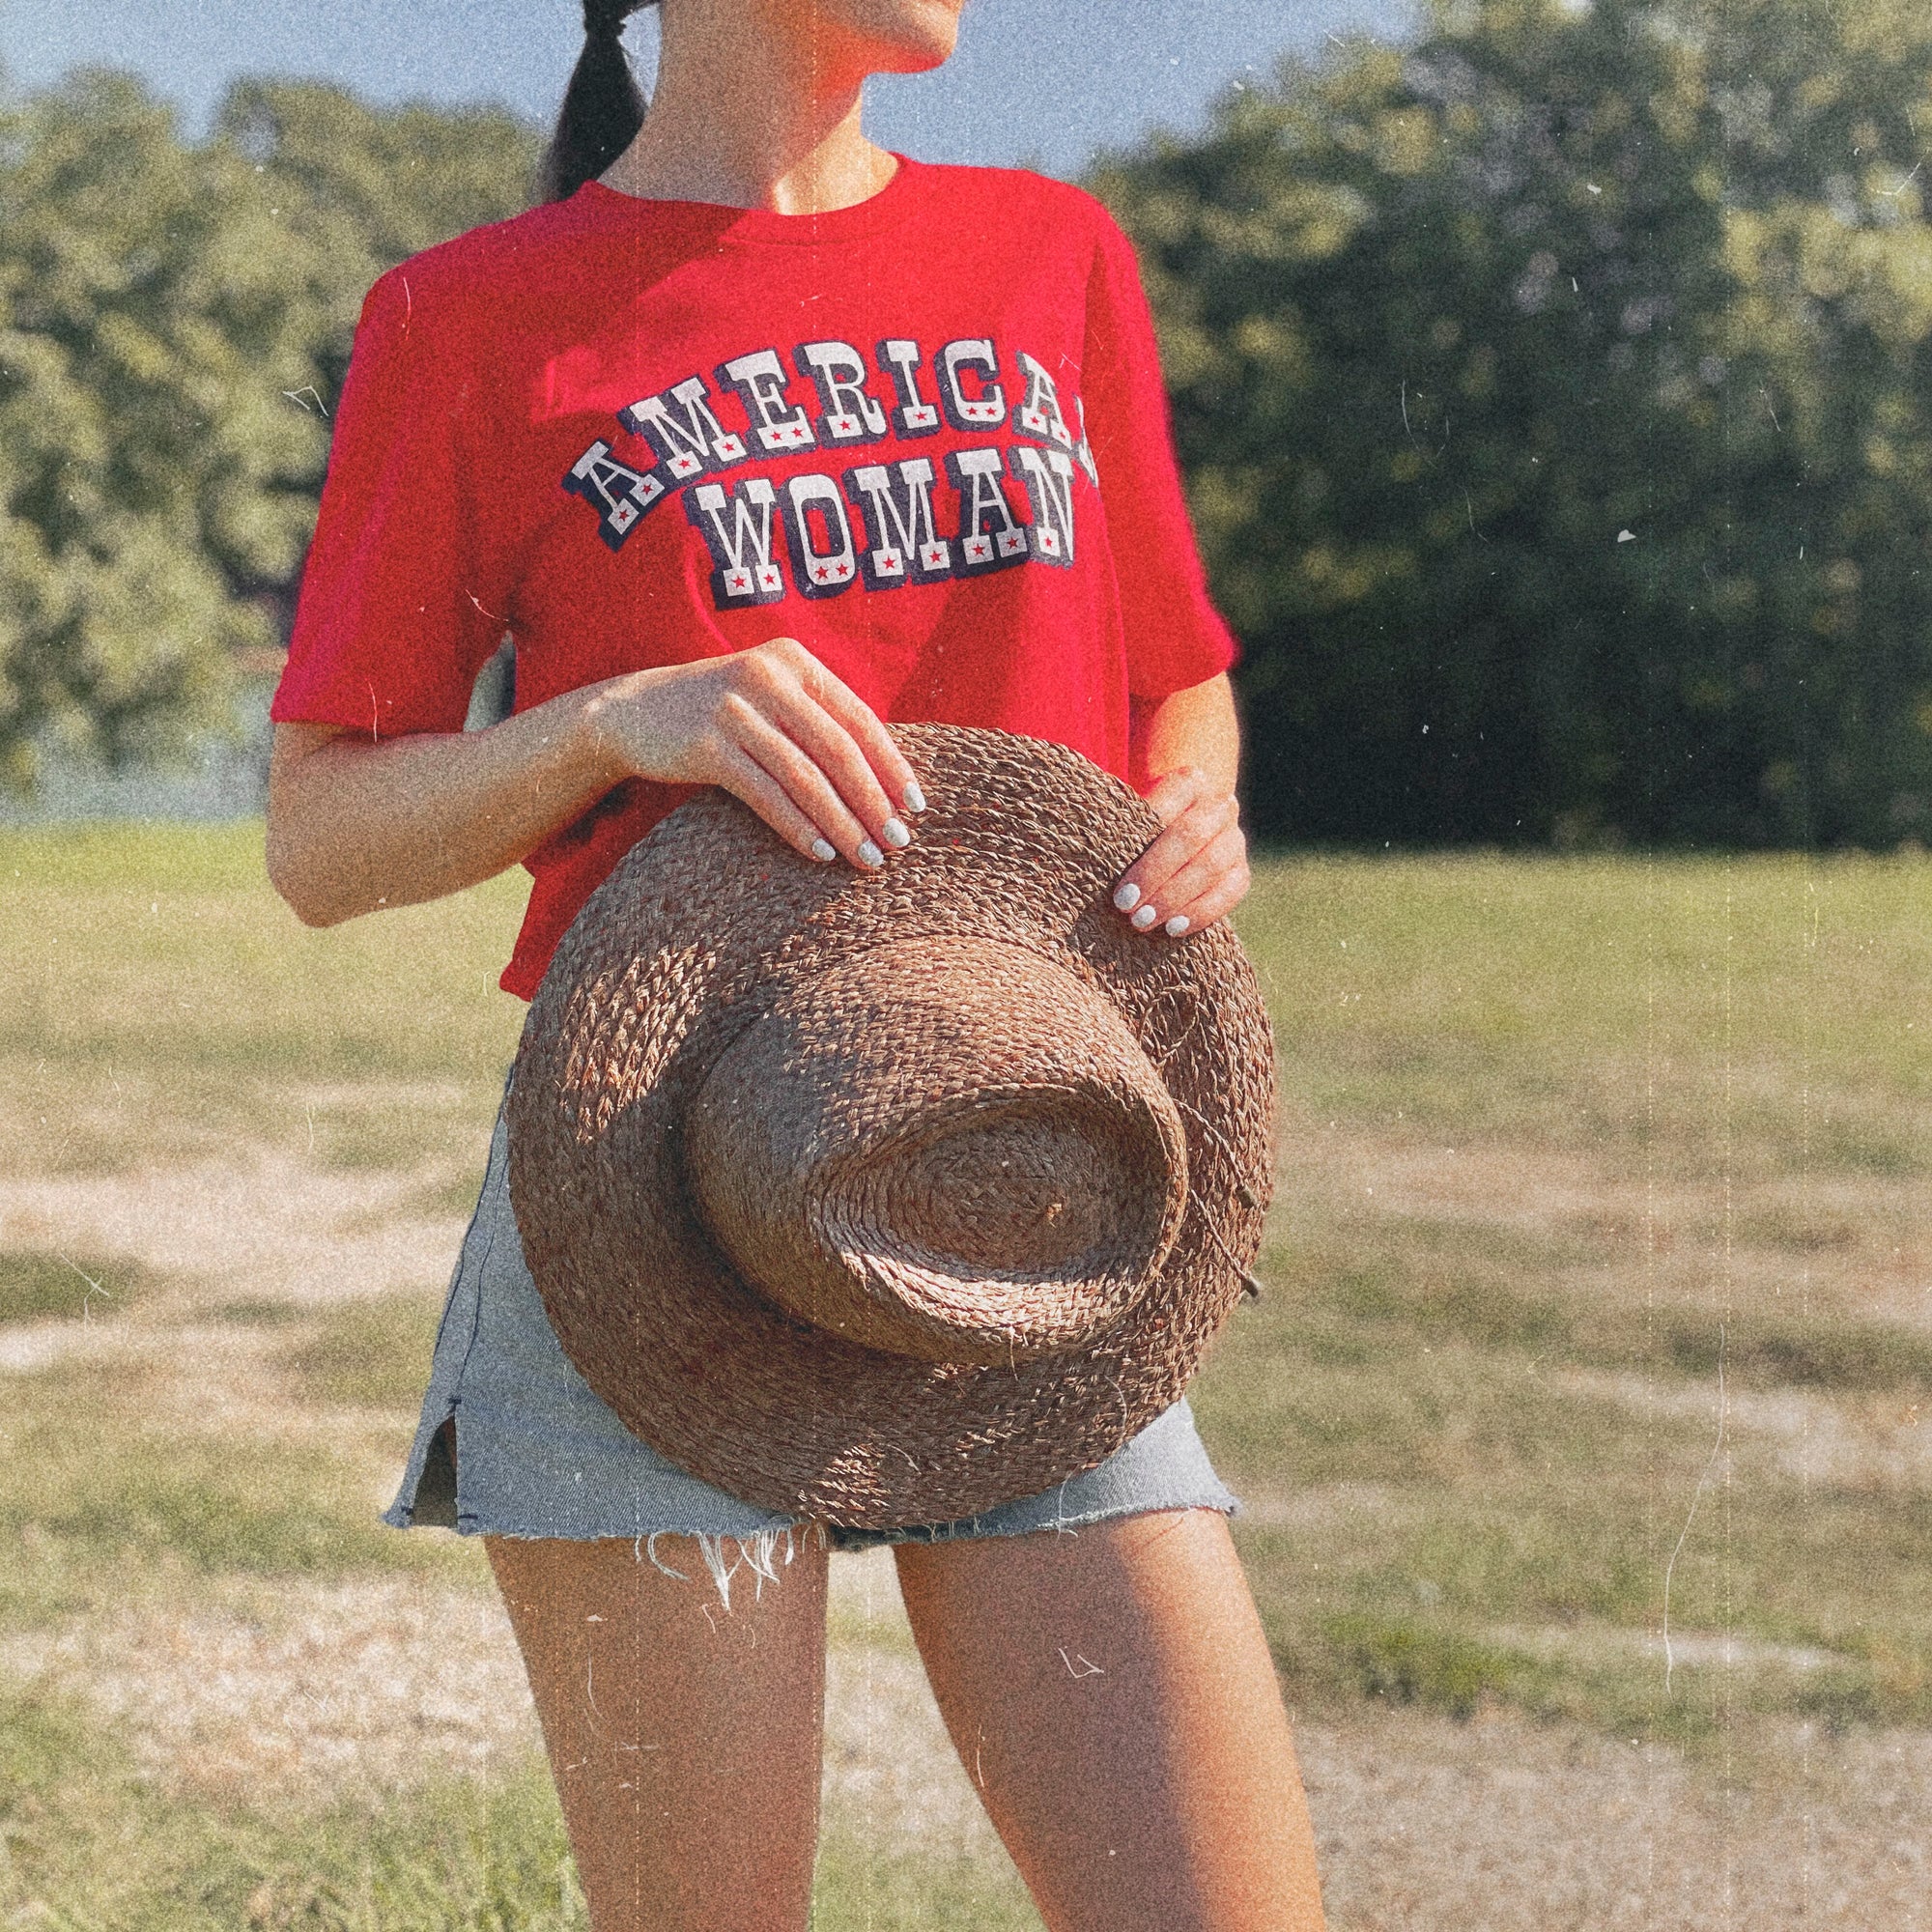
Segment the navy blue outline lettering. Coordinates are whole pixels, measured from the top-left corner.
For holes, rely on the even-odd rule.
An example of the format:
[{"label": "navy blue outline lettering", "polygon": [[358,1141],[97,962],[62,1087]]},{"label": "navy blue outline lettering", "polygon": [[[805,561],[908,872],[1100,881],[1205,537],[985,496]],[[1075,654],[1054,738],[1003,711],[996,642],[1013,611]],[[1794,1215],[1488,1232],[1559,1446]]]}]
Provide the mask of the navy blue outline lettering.
[{"label": "navy blue outline lettering", "polygon": [[668,493],[661,479],[650,471],[639,471],[612,457],[610,445],[601,440],[594,440],[561,480],[562,490],[582,499],[599,514],[599,537],[612,553],[619,552],[645,513]]},{"label": "navy blue outline lettering", "polygon": [[[773,554],[773,510],[777,494],[768,478],[753,475],[741,480],[729,488],[715,482],[699,482],[682,493],[687,518],[702,536],[713,558],[712,590],[716,607],[722,611],[780,602],[787,592],[782,571]],[[724,521],[727,505],[732,519],[728,531]]]},{"label": "navy blue outline lettering", "polygon": [[938,535],[931,493],[936,477],[930,459],[916,456],[890,467],[876,464],[847,469],[842,478],[848,498],[860,509],[867,535],[859,559],[862,577],[868,590],[895,589],[910,582],[936,582],[953,576],[952,542]]},{"label": "navy blue outline lettering", "polygon": [[1037,560],[1068,569],[1074,563],[1074,468],[1072,456],[1056,447],[1037,448],[1031,444],[1014,444],[1007,452],[1009,472],[1023,482],[1032,507],[1032,523],[1028,531],[1030,554]]},{"label": "navy blue outline lettering", "polygon": [[[1005,468],[1000,448],[995,445],[950,451],[945,458],[948,473],[959,497],[959,524],[957,543],[957,571],[960,576],[978,576],[1025,562],[1031,554],[1027,528],[1014,516],[1002,483]],[[984,513],[997,507],[1003,522],[990,532],[983,527]]]},{"label": "navy blue outline lettering", "polygon": [[[961,338],[944,344],[935,360],[941,403],[949,422],[956,430],[972,435],[1005,427],[1007,415],[1005,391],[999,380],[1000,371],[996,349],[991,338]],[[968,366],[991,372],[978,396],[967,396],[960,382],[960,371]]]},{"label": "navy blue outline lettering", "polygon": [[[781,513],[791,552],[794,584],[803,595],[819,600],[842,594],[860,581],[857,547],[851,522],[836,480],[822,472],[806,471],[787,478],[780,495]],[[807,512],[814,502],[825,506],[829,521],[835,517],[837,529],[843,537],[842,549],[821,553],[812,546]]]},{"label": "navy blue outline lettering", "polygon": [[[823,411],[813,425],[820,444],[851,449],[884,440],[891,433],[885,409],[864,386],[872,371],[853,344],[835,339],[799,343],[793,354],[800,374],[814,383]],[[855,399],[860,407],[855,411],[845,405]]]},{"label": "navy blue outline lettering", "polygon": [[776,350],[766,347],[722,362],[714,372],[720,386],[736,391],[759,448],[766,454],[794,453],[815,446],[809,412],[802,406],[789,404],[787,393],[789,376]]},{"label": "navy blue outline lettering", "polygon": [[893,412],[893,427],[898,438],[910,440],[937,434],[943,423],[938,406],[923,399],[918,385],[918,372],[923,362],[918,342],[903,338],[884,338],[876,345],[876,356],[881,372],[889,376],[899,397],[899,406]]},{"label": "navy blue outline lettering", "polygon": [[1059,402],[1057,384],[1042,364],[1022,349],[1015,354],[1015,362],[1025,386],[1020,400],[1013,409],[1010,425],[1014,433],[1042,442],[1051,442],[1071,454],[1076,442],[1066,423]]},{"label": "navy blue outline lettering", "polygon": [[[669,476],[685,483],[703,473],[720,471],[746,460],[749,452],[743,439],[724,429],[710,407],[710,394],[700,374],[692,376],[663,391],[623,407],[616,413],[626,429],[647,440],[658,452]],[[683,420],[672,410],[673,402],[681,406]]]}]

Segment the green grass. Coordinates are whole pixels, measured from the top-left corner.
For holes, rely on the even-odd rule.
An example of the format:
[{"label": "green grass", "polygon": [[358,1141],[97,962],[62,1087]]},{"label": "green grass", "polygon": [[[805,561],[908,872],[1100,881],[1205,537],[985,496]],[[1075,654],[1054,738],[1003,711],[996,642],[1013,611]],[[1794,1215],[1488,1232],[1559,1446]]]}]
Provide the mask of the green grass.
[{"label": "green grass", "polygon": [[105,827],[0,832],[0,1171],[99,1171],[159,1158],[217,1157],[239,1138],[350,1165],[418,1161],[466,1148],[477,1118],[490,1118],[525,1010],[495,986],[517,927],[527,879],[520,868],[458,897],[322,930],[304,929],[269,888],[262,870],[260,826]]},{"label": "green grass", "polygon": [[303,1325],[307,1332],[284,1352],[281,1363],[300,1400],[315,1406],[368,1406],[409,1410],[412,1420],[426,1384],[436,1334],[439,1307],[418,1294],[395,1294],[351,1303],[326,1312]]},{"label": "green grass", "polygon": [[[141,1774],[124,1743],[68,1697],[0,1688],[0,1923],[68,1932],[587,1932],[588,1922],[548,1768],[535,1758],[486,1784],[448,1776],[384,1797],[363,1794],[320,1806],[183,1804]],[[990,1869],[963,1856],[921,1858],[870,1848],[849,1824],[834,1823],[822,1841],[813,1896],[813,1932],[1038,1932],[1040,1922],[1010,1866]]]},{"label": "green grass", "polygon": [[0,1323],[61,1320],[87,1321],[110,1318],[126,1311],[148,1283],[145,1270],[128,1263],[84,1257],[78,1260],[62,1253],[29,1249],[0,1250]]},{"label": "green grass", "polygon": [[[1932,1412],[1932,1327],[1913,1308],[1922,1270],[1916,1205],[1932,1169],[1932,1024],[1921,1006],[1932,955],[1924,859],[1508,860],[1479,855],[1406,861],[1305,860],[1264,867],[1240,923],[1269,994],[1281,1055],[1285,1173],[1261,1305],[1243,1311],[1194,1390],[1205,1435],[1233,1479],[1266,1508],[1237,1529],[1286,1679],[1301,1698],[1405,1700],[1464,1716],[1486,1702],[1575,1717],[1608,1731],[1700,1743],[1758,1719],[1803,1712],[1833,1722],[1932,1722],[1932,1618],[1921,1586],[1932,1476],[1916,1474],[1909,1427]],[[1449,1151],[1487,1161],[1485,1194],[1452,1213],[1370,1196],[1376,1158]],[[1705,1644],[1664,1677],[1659,1651],[1667,1571],[1672,1632],[1733,1640],[1728,1659]],[[1871,1453],[1807,1466],[1807,1445],[1844,1431]],[[1716,1460],[1719,1368],[1732,1411]]]},{"label": "green grass", "polygon": [[364,1797],[307,1811],[189,1804],[171,1800],[142,1776],[120,1740],[71,1702],[38,1693],[0,1692],[0,1922],[77,1932],[583,1932],[587,1925],[548,1773],[537,1763],[489,1787],[452,1778],[379,1803]]},{"label": "green grass", "polygon": [[[1932,1395],[1932,1330],[1833,1312],[1743,1302],[1730,1309],[1590,1295],[1565,1281],[1595,1267],[1599,1257],[1566,1239],[1544,1242],[1406,1216],[1366,1256],[1347,1247],[1312,1251],[1275,1245],[1262,1264],[1292,1300],[1296,1342],[1331,1364],[1388,1359],[1391,1354],[1452,1342],[1559,1364],[1691,1379],[1715,1378],[1721,1354],[1732,1385],[1759,1390],[1788,1387],[1895,1394],[1907,1400]],[[1245,1324],[1272,1334],[1269,1317],[1244,1314]]]},{"label": "green grass", "polygon": [[966,1856],[919,1856],[900,1851],[883,1854],[864,1838],[855,1826],[847,1825],[829,1831],[821,1842],[815,1879],[811,1932],[1041,1932],[1042,1921],[1010,1863],[987,1864]]},{"label": "green grass", "polygon": [[[1916,1584],[1932,1529],[1932,1489],[1884,1473],[1838,1479],[1792,1467],[1778,1434],[1754,1431],[1746,1397],[1838,1400],[1849,1422],[1932,1410],[1932,1351],[1922,1331],[1741,1305],[1724,1321],[1712,1312],[1563,1293],[1576,1260],[1558,1241],[1541,1268],[1532,1244],[1396,1225],[1370,1257],[1350,1246],[1276,1247],[1263,1272],[1277,1285],[1218,1352],[1193,1393],[1204,1431],[1231,1480],[1291,1520],[1236,1525],[1278,1658],[1296,1693],[1320,1700],[1364,1694],[1466,1714],[1484,1702],[1576,1718],[1622,1735],[1709,1743],[1739,1716],[1814,1713],[1841,1721],[1932,1723],[1932,1609]],[[1663,1627],[1667,1572],[1671,1630],[1729,1634],[1738,1655],[1678,1667],[1665,1687],[1655,1639]],[[1719,1342],[1733,1413],[1716,1464]],[[1777,1653],[1793,1648],[1829,1652],[1829,1662],[1794,1671]],[[1561,1640],[1532,1654],[1519,1639],[1525,1630]]]},{"label": "green grass", "polygon": [[369,1570],[419,1569],[449,1575],[475,1552],[452,1550],[440,1539],[401,1535],[382,1523],[355,1469],[332,1452],[271,1440],[241,1443],[214,1430],[195,1431],[155,1414],[160,1371],[151,1364],[107,1366],[90,1361],[7,1377],[0,1417],[0,1627],[44,1625],[99,1605],[145,1594],[174,1596],[230,1577],[326,1578]]},{"label": "green grass", "polygon": [[1266,867],[1238,922],[1270,991],[1289,1096],[1311,1120],[1349,1119],[1466,1137],[1522,1138],[1643,1164],[1667,1151],[1670,1172],[1924,1174],[1932,1154],[1932,1127],[1918,1105],[1932,1094],[1932,1018],[1919,1010],[1932,961],[1932,928],[1922,917],[1932,872],[1926,858],[1511,859],[1477,854],[1397,860],[1301,859]]},{"label": "green grass", "polygon": [[[1269,995],[1281,1063],[1282,1177],[1258,1305],[1242,1308],[1192,1392],[1215,1461],[1255,1508],[1235,1526],[1288,1690],[1303,1709],[1402,1702],[1465,1719],[1495,1705],[1745,1760],[1781,1723],[1932,1725],[1932,1610],[1923,1588],[1932,1471],[1915,1430],[1932,1426],[1932,1327],[1923,1311],[1922,1197],[1932,1175],[1932,863],[1922,859],[1264,859],[1238,923]],[[493,989],[522,909],[521,873],[447,902],[306,932],[261,879],[258,827],[0,834],[0,1175],[79,1174],[270,1150],[331,1167],[413,1173],[412,1213],[465,1215],[523,1007]],[[11,1376],[0,1419],[0,1624],[48,1623],[110,1593],[422,1562],[476,1581],[475,1549],[382,1530],[347,1459],[143,1427],[137,1372]],[[272,1923],[559,1925],[556,1829],[544,1785],[412,1799],[390,1837],[338,1821],[194,1827],[130,1791],[93,1735],[47,1757],[102,1819],[99,1840],[77,1826],[58,1923],[160,1925]],[[300,1410],[406,1410],[419,1396],[435,1309],[404,1295],[300,1317],[235,1291],[213,1317],[262,1335]],[[1009,1870],[897,1863],[832,1820],[821,1866],[822,1927],[1032,1926]],[[0,1322],[73,1314],[81,1282],[42,1237],[0,1268]],[[125,1907],[144,1860],[189,1903]],[[461,1847],[472,1805],[491,1805],[498,1866]],[[137,1306],[149,1284],[78,1254],[72,1263]],[[33,1850],[12,1827],[0,1919]],[[41,1718],[0,1725],[25,1750]]]},{"label": "green grass", "polygon": [[[1321,859],[1264,862],[1238,922],[1270,991],[1292,1118],[1515,1139],[1688,1173],[1923,1176],[1932,1160],[1932,1017],[1919,1024],[1918,1001],[1932,966],[1932,930],[1918,915],[1932,878],[1925,859],[1744,860],[1506,859],[1479,855],[1382,861]],[[0,1066],[13,1098],[10,1165],[117,1166],[189,1136],[243,1132],[362,1165],[415,1151],[438,1115],[490,1110],[525,1009],[493,988],[520,917],[526,882],[520,869],[454,898],[312,932],[298,923],[262,878],[257,826],[41,829],[0,833],[0,879],[9,886],[0,941]],[[302,1086],[343,1090],[303,1102]]]}]

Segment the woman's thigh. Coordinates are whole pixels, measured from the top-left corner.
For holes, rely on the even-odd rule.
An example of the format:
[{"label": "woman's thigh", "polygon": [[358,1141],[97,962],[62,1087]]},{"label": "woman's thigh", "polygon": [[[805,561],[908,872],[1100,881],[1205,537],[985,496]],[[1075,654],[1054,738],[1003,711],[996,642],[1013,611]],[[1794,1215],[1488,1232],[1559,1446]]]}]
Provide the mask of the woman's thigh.
[{"label": "woman's thigh", "polygon": [[1134,1515],[1056,1532],[898,1547],[901,1590],[937,1700],[962,1760],[1053,1932],[1298,1932],[1322,1924],[1312,1834],[1300,1776],[1269,1653],[1223,1515],[1201,1509]]},{"label": "woman's thigh", "polygon": [[774,1585],[739,1569],[724,1607],[693,1538],[658,1537],[657,1559],[685,1577],[665,1576],[630,1539],[538,1539],[487,1535],[484,1543],[522,1651],[595,1932],[803,1932],[808,1918],[817,1822],[823,1707],[826,1552],[801,1537]]}]

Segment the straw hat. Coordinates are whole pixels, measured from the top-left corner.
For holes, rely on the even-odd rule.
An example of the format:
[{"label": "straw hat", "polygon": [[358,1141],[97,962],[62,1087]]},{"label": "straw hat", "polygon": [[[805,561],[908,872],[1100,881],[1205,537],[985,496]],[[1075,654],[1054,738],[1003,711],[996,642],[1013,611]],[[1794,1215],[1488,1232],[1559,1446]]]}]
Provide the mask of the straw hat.
[{"label": "straw hat", "polygon": [[1225,923],[1177,940],[1135,932],[1109,903],[1113,886],[1160,827],[1132,790],[1065,747],[990,730],[921,724],[894,728],[929,802],[913,843],[872,873],[803,860],[728,793],[706,790],[657,824],[593,895],[561,943],[528,1013],[508,1099],[511,1198],[529,1268],[566,1355],[633,1433],[683,1468],[757,1506],[865,1528],[951,1520],[1041,1491],[1102,1461],[1177,1398],[1250,1279],[1272,1173],[1273,1055],[1254,969]]}]

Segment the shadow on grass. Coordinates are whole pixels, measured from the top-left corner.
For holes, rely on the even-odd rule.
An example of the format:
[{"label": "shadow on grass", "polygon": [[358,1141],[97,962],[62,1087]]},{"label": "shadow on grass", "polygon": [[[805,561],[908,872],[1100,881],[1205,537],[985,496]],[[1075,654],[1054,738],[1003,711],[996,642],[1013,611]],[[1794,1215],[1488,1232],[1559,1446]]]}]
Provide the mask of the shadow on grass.
[{"label": "shadow on grass", "polygon": [[119,1316],[150,1283],[146,1271],[134,1263],[71,1257],[63,1253],[26,1249],[0,1250],[0,1323],[59,1320],[91,1321]]},{"label": "shadow on grass", "polygon": [[288,1346],[280,1360],[300,1401],[316,1406],[364,1406],[415,1411],[427,1381],[439,1318],[440,1302],[420,1293],[395,1293],[347,1303],[322,1313],[311,1321],[309,1334]]},{"label": "shadow on grass", "polygon": [[[1548,1239],[1404,1217],[1398,1224],[1377,1228],[1375,1255],[1272,1245],[1261,1264],[1265,1278],[1287,1284],[1280,1300],[1293,1308],[1293,1344],[1325,1362],[1348,1364],[1388,1358],[1392,1350],[1453,1344],[1552,1363],[1699,1379],[1716,1376],[1721,1352],[1728,1378],[1753,1388],[1798,1387],[1857,1393],[1932,1393],[1932,1333],[1901,1323],[1863,1319],[1830,1309],[1810,1314],[1749,1303],[1731,1312],[1522,1285],[1522,1279],[1553,1284],[1598,1258],[1573,1238]],[[1281,1319],[1259,1313],[1243,1325],[1263,1347],[1288,1341]]]},{"label": "shadow on grass", "polygon": [[0,1622],[31,1626],[108,1599],[128,1602],[146,1588],[172,1589],[185,1580],[227,1575],[329,1577],[374,1570],[446,1570],[452,1558],[430,1539],[406,1537],[383,1525],[361,1476],[329,1452],[284,1442],[198,1432],[168,1420],[155,1400],[164,1378],[152,1364],[70,1364],[8,1378],[7,1454],[0,1456]]},{"label": "shadow on grass", "polygon": [[1364,1611],[1322,1618],[1319,1627],[1335,1665],[1366,1697],[1443,1711],[1460,1719],[1471,1717],[1483,1704],[1508,1704],[1531,1710],[1547,1705],[1557,1675],[1547,1664],[1514,1650],[1478,1640],[1457,1630],[1430,1626],[1412,1618],[1380,1617]]}]

